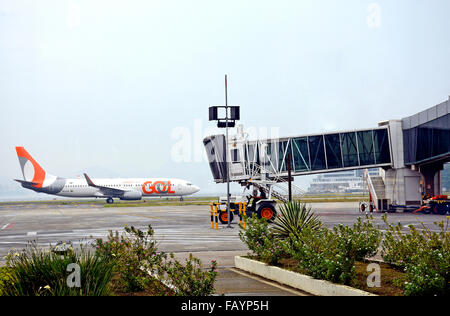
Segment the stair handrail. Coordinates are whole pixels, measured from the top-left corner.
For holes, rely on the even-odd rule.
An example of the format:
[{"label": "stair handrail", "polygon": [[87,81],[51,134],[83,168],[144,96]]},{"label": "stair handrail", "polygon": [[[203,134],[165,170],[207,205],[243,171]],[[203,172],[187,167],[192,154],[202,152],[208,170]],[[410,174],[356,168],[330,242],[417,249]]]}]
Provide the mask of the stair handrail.
[{"label": "stair handrail", "polygon": [[[272,190],[272,195],[285,202],[288,202],[288,198],[286,198],[288,189],[282,186],[282,184],[286,184],[289,182],[285,178],[277,176],[276,174],[272,174],[269,180],[252,180],[250,177],[249,182],[256,184],[258,188],[262,188],[267,194],[269,190],[266,186],[268,185],[273,187],[271,188],[277,188],[282,190],[286,193],[277,192],[276,190]],[[303,196],[307,193],[295,184],[291,183],[291,188],[296,191],[294,195],[299,196]],[[259,171],[259,173],[253,173],[253,175],[261,174],[262,170],[262,167],[255,163],[253,163],[253,171]]]},{"label": "stair handrail", "polygon": [[364,169],[364,174],[369,190],[370,195],[372,198],[373,203],[376,210],[377,211],[378,211],[377,202],[375,201],[378,201],[377,195],[370,175],[368,171],[368,169]]}]

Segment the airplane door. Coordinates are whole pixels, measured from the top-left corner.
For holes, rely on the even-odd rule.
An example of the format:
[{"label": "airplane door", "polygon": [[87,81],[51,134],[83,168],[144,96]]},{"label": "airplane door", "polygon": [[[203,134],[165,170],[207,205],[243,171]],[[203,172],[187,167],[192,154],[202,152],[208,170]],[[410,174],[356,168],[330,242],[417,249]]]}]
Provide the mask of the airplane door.
[{"label": "airplane door", "polygon": [[231,155],[231,168],[230,172],[232,176],[237,176],[242,175],[244,174],[244,170],[242,162],[241,154],[241,150],[237,149],[231,149],[230,153]]}]

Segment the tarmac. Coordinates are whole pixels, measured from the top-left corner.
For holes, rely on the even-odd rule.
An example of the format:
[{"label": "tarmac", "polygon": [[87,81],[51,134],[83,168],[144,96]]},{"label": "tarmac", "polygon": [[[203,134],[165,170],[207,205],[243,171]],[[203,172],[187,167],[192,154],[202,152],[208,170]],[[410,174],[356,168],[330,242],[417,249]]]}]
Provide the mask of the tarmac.
[{"label": "tarmac", "polygon": [[[239,255],[246,255],[249,251],[239,238],[239,229],[236,217],[231,229],[221,224],[219,230],[211,230],[209,206],[187,205],[181,206],[121,207],[104,208],[101,204],[81,204],[71,205],[44,203],[35,204],[31,203],[2,203],[0,207],[0,264],[4,264],[6,255],[11,251],[19,251],[24,248],[31,242],[35,242],[40,247],[48,247],[59,242],[90,243],[97,238],[105,238],[109,231],[123,231],[124,225],[133,226],[144,230],[150,223],[155,233],[154,237],[159,242],[158,249],[165,252],[173,252],[178,259],[186,258],[190,253],[199,258],[206,267],[213,259],[218,262],[218,278],[216,284],[217,294],[247,296],[279,296],[308,295],[306,293],[259,278],[234,268],[234,256]],[[326,226],[331,227],[340,223],[351,226],[361,214],[358,210],[358,203],[350,202],[341,203],[316,203],[310,204],[312,208]],[[420,226],[420,222],[431,229],[436,229],[433,223],[445,219],[445,216],[404,213],[388,214],[388,220],[393,223],[401,222],[405,232],[410,224]],[[375,224],[383,228],[382,214],[373,213]]]}]

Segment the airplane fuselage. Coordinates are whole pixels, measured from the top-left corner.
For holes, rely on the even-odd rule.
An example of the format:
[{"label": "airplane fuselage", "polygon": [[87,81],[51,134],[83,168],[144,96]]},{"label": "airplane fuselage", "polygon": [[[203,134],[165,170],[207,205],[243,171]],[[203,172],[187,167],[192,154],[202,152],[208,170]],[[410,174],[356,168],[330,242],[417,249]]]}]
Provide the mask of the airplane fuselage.
[{"label": "airplane fuselage", "polygon": [[23,174],[24,180],[14,179],[24,187],[37,192],[66,197],[87,197],[106,198],[108,203],[112,203],[114,198],[118,198],[122,200],[139,200],[145,197],[172,196],[179,196],[190,195],[199,191],[199,188],[185,180],[169,178],[130,178],[92,179],[85,173],[84,178],[68,179],[52,175],[46,172],[31,156],[23,147],[16,147],[17,153]]},{"label": "airplane fuselage", "polygon": [[[155,178],[116,178],[112,179],[91,179],[96,185],[113,189],[123,190],[129,192],[138,192],[144,197],[173,196],[178,196],[191,195],[198,191],[198,188],[185,180],[177,179]],[[59,196],[72,197],[103,197],[105,196],[100,189],[88,185],[87,181],[84,179],[65,179],[64,185],[58,193],[51,193]]]},{"label": "airplane fuselage", "polygon": [[[180,197],[193,194],[199,191],[199,188],[187,181],[179,179],[167,178],[121,178],[101,179],[91,179],[95,184],[103,188],[107,188],[124,191],[126,194],[121,198],[125,200],[138,200],[143,197],[147,197],[176,196]],[[57,177],[53,183],[48,186],[44,186],[40,188],[32,185],[22,184],[23,187],[39,192],[66,197],[106,197],[110,196],[115,197],[114,194],[105,194],[105,190],[96,187],[90,186],[85,179],[65,179]]]}]

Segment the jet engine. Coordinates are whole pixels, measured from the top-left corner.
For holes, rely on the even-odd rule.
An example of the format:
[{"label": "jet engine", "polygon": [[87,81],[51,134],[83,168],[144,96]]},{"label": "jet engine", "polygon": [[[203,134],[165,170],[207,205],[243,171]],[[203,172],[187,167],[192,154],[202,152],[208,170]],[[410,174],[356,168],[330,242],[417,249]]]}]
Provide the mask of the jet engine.
[{"label": "jet engine", "polygon": [[127,191],[123,193],[123,194],[120,198],[120,200],[141,200],[142,196],[142,193],[137,191]]}]

